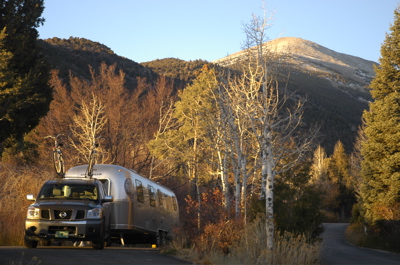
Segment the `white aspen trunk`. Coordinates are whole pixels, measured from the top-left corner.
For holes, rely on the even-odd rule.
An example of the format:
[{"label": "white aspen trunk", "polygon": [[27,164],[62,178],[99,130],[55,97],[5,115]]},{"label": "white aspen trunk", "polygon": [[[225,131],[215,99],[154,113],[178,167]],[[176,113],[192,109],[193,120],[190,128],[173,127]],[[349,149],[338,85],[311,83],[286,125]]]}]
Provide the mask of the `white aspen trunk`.
[{"label": "white aspen trunk", "polygon": [[198,203],[197,215],[198,217],[198,229],[200,232],[201,224],[201,198],[198,180],[197,163],[198,163],[197,158],[197,132],[198,132],[196,128],[195,131],[195,132],[193,144],[193,155],[194,153],[193,162],[193,176],[195,181],[196,189],[196,195]]},{"label": "white aspen trunk", "polygon": [[241,201],[242,209],[244,217],[244,222],[247,223],[247,182],[248,178],[247,171],[247,165],[246,156],[243,156],[241,160],[242,181]]},{"label": "white aspen trunk", "polygon": [[265,200],[266,196],[266,187],[267,175],[263,173],[262,172],[261,188],[260,195],[259,199],[261,200]]},{"label": "white aspen trunk", "polygon": [[226,153],[222,158],[222,152],[218,150],[217,152],[218,156],[219,166],[219,171],[218,173],[221,179],[222,189],[224,197],[224,199],[223,204],[226,210],[228,210],[230,206],[229,195],[229,191],[228,187],[229,187],[228,177],[227,158]]},{"label": "white aspen trunk", "polygon": [[275,175],[273,171],[274,163],[272,155],[272,144],[267,141],[264,146],[267,147],[263,150],[262,167],[262,172],[266,179],[266,188],[265,186],[266,194],[266,223],[267,243],[267,247],[269,250],[273,250],[274,234],[275,229],[274,225],[273,202],[274,195],[273,191],[274,185],[274,179]]},{"label": "white aspen trunk", "polygon": [[240,211],[241,196],[241,190],[240,171],[240,167],[238,166],[236,166],[234,172],[235,190],[235,212],[237,219],[240,215]]}]

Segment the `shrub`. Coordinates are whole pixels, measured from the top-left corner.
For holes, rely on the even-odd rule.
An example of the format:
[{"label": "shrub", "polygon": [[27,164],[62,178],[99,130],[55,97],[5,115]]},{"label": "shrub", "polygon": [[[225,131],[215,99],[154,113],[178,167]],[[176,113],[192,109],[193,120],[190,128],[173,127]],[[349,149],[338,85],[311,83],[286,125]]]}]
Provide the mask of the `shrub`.
[{"label": "shrub", "polygon": [[0,163],[0,185],[2,188],[0,191],[0,211],[2,216],[0,220],[0,245],[23,245],[24,225],[27,208],[31,202],[26,200],[26,194],[37,194],[40,187],[43,183],[45,179],[52,179],[51,175],[46,173],[42,168],[30,166],[18,167],[10,165],[4,163]]},{"label": "shrub", "polygon": [[274,249],[271,251],[267,249],[266,242],[266,237],[265,218],[259,215],[254,221],[244,226],[243,230],[225,229],[233,234],[230,238],[235,238],[230,245],[228,245],[229,252],[225,253],[218,247],[215,248],[209,247],[207,252],[201,256],[203,264],[267,264],[271,265],[278,264],[291,264],[308,265],[319,264],[320,258],[320,251],[321,247],[320,243],[310,244],[308,242],[309,236],[305,235],[300,235],[296,236],[288,232],[286,232],[280,235],[276,235],[274,243]]},{"label": "shrub", "polygon": [[356,245],[369,248],[380,249],[400,253],[400,246],[398,243],[398,239],[400,236],[400,221],[396,220],[379,220],[373,225],[367,225],[360,222],[355,222],[349,225],[346,231],[346,237],[348,241]]}]

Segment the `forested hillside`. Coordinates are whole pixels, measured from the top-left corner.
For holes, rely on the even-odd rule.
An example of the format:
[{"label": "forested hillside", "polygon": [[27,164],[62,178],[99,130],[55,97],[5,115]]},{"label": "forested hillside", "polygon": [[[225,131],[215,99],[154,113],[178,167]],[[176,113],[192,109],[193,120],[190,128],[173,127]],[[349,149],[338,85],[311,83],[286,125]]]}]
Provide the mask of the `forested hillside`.
[{"label": "forested hillside", "polygon": [[[139,64],[129,59],[118,56],[109,48],[105,45],[81,38],[72,38],[66,39],[55,38],[39,41],[44,53],[54,69],[59,69],[61,78],[66,79],[70,73],[90,80],[90,67],[97,70],[102,62],[108,65],[116,64],[118,70],[122,70],[126,75],[126,86],[132,90],[137,86],[138,78],[144,78],[149,83],[155,83],[159,75],[167,77],[173,84],[175,90],[182,89],[196,78],[204,64],[212,64],[204,60],[186,61],[175,58],[165,58]],[[367,101],[362,99],[370,99],[367,90],[350,90],[342,83],[334,83],[325,76],[301,69],[298,65],[293,64],[288,68],[282,70],[282,78],[288,89],[307,99],[305,115],[305,121],[309,124],[319,123],[321,127],[321,144],[331,153],[336,142],[340,140],[344,143],[346,150],[351,151],[358,127],[361,123],[361,116],[363,111],[368,105]]]},{"label": "forested hillside", "polygon": [[109,65],[116,64],[118,69],[123,70],[126,75],[126,83],[128,87],[135,87],[137,83],[136,78],[141,77],[151,80],[155,80],[157,76],[152,70],[141,65],[129,59],[117,55],[109,48],[105,45],[82,38],[76,38],[62,39],[54,37],[53,39],[39,40],[39,44],[41,47],[46,58],[52,66],[52,69],[57,69],[60,71],[60,75],[63,79],[67,78],[71,72],[73,75],[85,78],[90,80],[90,67],[97,70],[103,62]]},{"label": "forested hillside", "polygon": [[[368,86],[374,75],[373,65],[377,63],[345,54],[339,53],[317,44],[300,38],[285,37],[272,40],[264,43],[265,50],[270,51],[272,58],[275,54],[283,57],[279,65],[280,79],[279,84],[282,89],[286,89],[302,97],[307,101],[304,120],[309,124],[316,123],[320,124],[322,133],[321,144],[330,154],[333,150],[333,145],[340,139],[345,146],[347,151],[351,151],[355,140],[356,132],[361,123],[361,117],[363,110],[367,109],[368,103],[371,99]],[[215,64],[234,69],[236,63],[241,57],[246,56],[246,51],[241,51],[214,61]]]}]

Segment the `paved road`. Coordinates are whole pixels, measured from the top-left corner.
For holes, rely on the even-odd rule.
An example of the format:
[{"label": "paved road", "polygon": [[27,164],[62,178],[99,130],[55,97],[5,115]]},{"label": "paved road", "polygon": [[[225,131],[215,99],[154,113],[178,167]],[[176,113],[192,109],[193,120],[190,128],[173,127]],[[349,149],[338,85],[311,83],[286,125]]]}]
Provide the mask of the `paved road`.
[{"label": "paved road", "polygon": [[[90,247],[76,248],[78,247],[39,247],[36,249],[27,249],[23,247],[0,247],[0,265],[19,264],[28,264],[35,265],[39,264],[46,265],[94,264],[99,265],[111,264],[115,265],[138,264],[160,264],[164,265],[175,264],[184,264],[188,265],[192,263],[179,260],[169,256],[161,255],[156,249],[122,248],[106,248],[103,250],[95,250]],[[324,225],[325,229],[324,236],[324,247],[322,253],[322,265],[400,265],[400,255],[386,252],[356,247],[346,242],[344,235],[345,230],[348,224],[328,223]]]},{"label": "paved road", "polygon": [[400,255],[387,252],[356,247],[347,242],[346,242],[344,234],[348,224],[339,223],[324,223],[325,230],[324,235],[324,246],[322,254],[322,264],[325,265],[386,265],[400,265]]},{"label": "paved road", "polygon": [[137,264],[158,264],[162,265],[177,264],[193,264],[160,254],[157,250],[151,249],[125,248],[106,248],[103,250],[95,250],[90,247],[39,247],[35,249],[27,249],[23,247],[0,247],[0,265],[19,264],[26,264],[37,265],[39,260],[41,265],[50,265],[93,264],[100,265],[111,264],[116,265]]}]

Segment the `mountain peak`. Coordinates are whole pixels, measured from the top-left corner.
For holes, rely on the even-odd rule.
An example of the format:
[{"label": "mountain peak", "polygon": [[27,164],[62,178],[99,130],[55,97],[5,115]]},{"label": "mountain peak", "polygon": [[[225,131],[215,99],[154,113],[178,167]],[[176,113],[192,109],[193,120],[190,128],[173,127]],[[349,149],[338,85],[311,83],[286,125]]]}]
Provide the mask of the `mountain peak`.
[{"label": "mountain peak", "polygon": [[[375,73],[373,67],[376,63],[358,57],[337,52],[311,41],[294,37],[283,37],[263,43],[265,50],[277,54],[285,54],[288,59],[288,63],[292,65],[298,70],[314,73],[318,75],[328,76],[334,82],[346,80],[348,86],[354,88],[361,89],[365,89],[372,79]],[[238,61],[241,57],[245,55],[244,50],[212,62],[224,66],[228,66]]]}]

